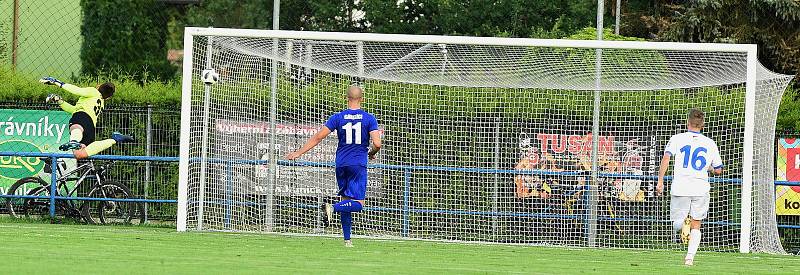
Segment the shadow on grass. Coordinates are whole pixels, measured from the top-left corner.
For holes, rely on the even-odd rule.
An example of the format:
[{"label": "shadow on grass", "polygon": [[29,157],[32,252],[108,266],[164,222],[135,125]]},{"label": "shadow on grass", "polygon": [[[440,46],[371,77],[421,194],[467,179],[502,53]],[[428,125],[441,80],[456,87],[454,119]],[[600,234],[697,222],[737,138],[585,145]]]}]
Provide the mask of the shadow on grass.
[{"label": "shadow on grass", "polygon": [[[41,218],[19,217],[17,218],[4,214],[0,216],[0,224],[53,224],[76,225],[92,225],[86,223],[85,220],[72,218],[58,218],[53,219],[47,218]],[[103,226],[126,227],[156,228],[175,228],[175,225],[174,221],[148,221],[147,223],[131,224],[96,224],[93,226],[103,227]]]}]

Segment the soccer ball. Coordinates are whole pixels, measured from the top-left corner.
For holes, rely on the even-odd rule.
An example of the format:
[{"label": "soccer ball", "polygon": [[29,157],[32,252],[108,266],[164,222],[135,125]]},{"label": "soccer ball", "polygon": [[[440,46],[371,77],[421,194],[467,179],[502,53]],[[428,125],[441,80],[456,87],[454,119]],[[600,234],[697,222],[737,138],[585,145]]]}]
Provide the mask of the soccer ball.
[{"label": "soccer ball", "polygon": [[214,84],[219,81],[220,76],[219,75],[214,69],[207,69],[202,71],[201,75],[202,81],[206,84]]}]

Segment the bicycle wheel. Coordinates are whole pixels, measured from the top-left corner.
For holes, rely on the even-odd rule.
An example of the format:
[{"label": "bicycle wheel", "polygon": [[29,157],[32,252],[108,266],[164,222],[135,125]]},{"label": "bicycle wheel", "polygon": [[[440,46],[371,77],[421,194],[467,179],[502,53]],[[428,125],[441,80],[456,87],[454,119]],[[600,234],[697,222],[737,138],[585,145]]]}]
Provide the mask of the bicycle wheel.
[{"label": "bicycle wheel", "polygon": [[115,199],[132,199],[130,188],[120,183],[111,181],[107,181],[93,188],[88,194],[88,198],[105,199],[112,199],[110,200],[86,200],[82,206],[82,211],[87,222],[94,224],[130,224],[138,210],[139,204],[135,202],[119,201],[112,201]]},{"label": "bicycle wheel", "polygon": [[[8,198],[5,203],[6,208],[11,216],[17,218],[23,217],[28,218],[40,218],[49,217],[50,202],[49,198]],[[14,183],[9,189],[7,195],[21,195],[47,197],[50,195],[49,184],[37,177],[30,177],[21,179]]]}]

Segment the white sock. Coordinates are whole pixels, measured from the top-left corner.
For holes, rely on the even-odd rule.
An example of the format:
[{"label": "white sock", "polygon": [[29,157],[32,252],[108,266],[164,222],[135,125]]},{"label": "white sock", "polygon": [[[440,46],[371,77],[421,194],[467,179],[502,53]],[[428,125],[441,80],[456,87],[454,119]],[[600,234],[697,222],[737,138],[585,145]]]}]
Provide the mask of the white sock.
[{"label": "white sock", "polygon": [[79,129],[73,129],[71,130],[70,131],[70,141],[75,141],[79,142],[82,140],[83,136],[83,130]]},{"label": "white sock", "polygon": [[701,233],[699,229],[692,229],[690,232],[690,238],[688,246],[688,251],[686,257],[686,259],[693,259],[698,249],[699,245],[701,241]]}]

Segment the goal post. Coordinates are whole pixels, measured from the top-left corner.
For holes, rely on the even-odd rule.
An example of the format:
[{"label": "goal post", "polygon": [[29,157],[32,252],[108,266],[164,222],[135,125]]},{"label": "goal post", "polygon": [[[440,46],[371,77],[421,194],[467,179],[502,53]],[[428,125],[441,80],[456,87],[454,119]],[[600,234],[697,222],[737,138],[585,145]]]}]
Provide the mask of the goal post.
[{"label": "goal post", "polygon": [[[365,90],[367,111],[376,114],[385,138],[385,149],[377,163],[370,163],[367,208],[355,217],[355,234],[375,237],[577,246],[676,249],[669,220],[669,196],[658,196],[653,192],[657,166],[669,136],[684,131],[688,108],[700,108],[708,113],[704,133],[719,143],[727,172],[712,179],[711,211],[704,225],[709,247],[718,251],[783,253],[774,214],[773,165],[775,120],[781,96],[791,77],[770,72],[758,63],[756,45],[730,44],[500,38],[203,28],[185,28],[184,45],[179,193],[177,229],[316,234],[338,234],[336,227],[322,227],[320,204],[336,200],[332,164],[336,143],[330,138],[296,162],[284,161],[282,155],[302,145],[332,113],[345,108],[343,94],[348,85],[361,85]],[[219,83],[203,84],[199,73],[209,67],[220,73]],[[600,60],[600,72],[593,67]]]},{"label": "goal post", "polygon": [[754,45],[745,46],[747,57],[745,104],[745,124],[744,131],[743,164],[742,171],[741,220],[740,245],[739,249],[741,253],[750,253],[750,248],[752,221],[751,215],[752,207],[753,162],[754,124],[755,95],[756,93],[756,69],[759,64],[757,58],[757,47]]},{"label": "goal post", "polygon": [[[193,71],[193,46],[194,36],[189,33],[187,29],[184,39],[184,43],[185,47],[182,65],[182,73],[181,118],[181,128],[179,140],[181,144],[187,143],[190,139],[190,133],[186,130],[191,127],[191,116],[182,114],[191,114],[192,101]],[[187,230],[188,185],[189,167],[189,146],[181,145],[179,151],[180,158],[179,165],[178,202],[176,217],[176,224],[177,230],[182,232]]]}]

